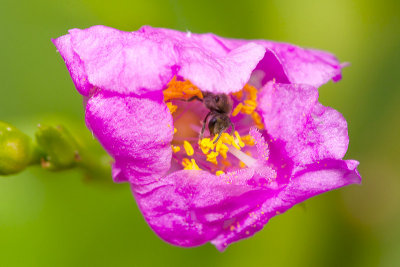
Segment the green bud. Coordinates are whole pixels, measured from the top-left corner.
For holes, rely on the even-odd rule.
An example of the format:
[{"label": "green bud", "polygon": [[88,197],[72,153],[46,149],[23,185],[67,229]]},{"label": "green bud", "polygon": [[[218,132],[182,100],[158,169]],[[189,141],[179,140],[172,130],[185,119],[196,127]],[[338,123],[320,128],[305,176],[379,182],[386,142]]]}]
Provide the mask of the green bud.
[{"label": "green bud", "polygon": [[36,140],[38,144],[43,151],[46,157],[42,159],[42,167],[47,169],[56,171],[73,167],[80,159],[78,151],[78,145],[73,137],[64,127],[60,126],[55,127],[43,125],[39,125],[36,134]]},{"label": "green bud", "polygon": [[13,126],[4,122],[0,122],[0,175],[7,175],[17,173],[23,170],[28,166],[32,159],[34,151],[32,142],[30,138],[26,135]]}]

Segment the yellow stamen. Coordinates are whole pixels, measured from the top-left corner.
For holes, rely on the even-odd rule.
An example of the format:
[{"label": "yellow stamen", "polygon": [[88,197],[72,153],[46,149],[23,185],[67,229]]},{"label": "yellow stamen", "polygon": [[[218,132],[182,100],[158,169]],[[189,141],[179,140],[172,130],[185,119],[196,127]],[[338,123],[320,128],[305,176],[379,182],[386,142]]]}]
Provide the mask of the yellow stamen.
[{"label": "yellow stamen", "polygon": [[166,104],[171,114],[172,114],[176,111],[178,107],[170,102],[167,102]]},{"label": "yellow stamen", "polygon": [[187,155],[190,156],[192,156],[194,154],[194,150],[192,146],[189,142],[185,140],[183,145]]},{"label": "yellow stamen", "polygon": [[200,89],[198,88],[189,81],[188,80],[182,81],[178,81],[176,80],[176,76],[174,76],[174,78],[168,83],[168,87],[164,90],[163,89],[164,98],[164,102],[168,101],[172,99],[183,99],[187,100],[195,96],[196,96],[202,100],[203,96]]},{"label": "yellow stamen", "polygon": [[200,148],[204,154],[207,154],[209,151],[214,149],[214,143],[209,139],[211,138],[203,138],[203,139],[199,141],[199,144],[198,142]]},{"label": "yellow stamen", "polygon": [[227,133],[223,133],[221,137],[222,142],[226,144],[230,144],[229,145],[234,141],[234,138],[232,136]]},{"label": "yellow stamen", "polygon": [[254,111],[251,115],[251,116],[257,127],[257,128],[262,129],[264,129],[264,124],[263,124],[261,116],[259,115],[260,114]]},{"label": "yellow stamen", "polygon": [[246,100],[243,102],[247,105],[245,106],[250,106],[256,108],[257,106],[257,105],[256,101],[252,100]]},{"label": "yellow stamen", "polygon": [[207,155],[207,159],[206,160],[216,165],[219,163],[217,161],[216,158],[219,154],[218,152],[211,151],[213,152],[211,152]]},{"label": "yellow stamen", "polygon": [[235,142],[234,143],[233,141],[232,146],[239,150],[241,149],[239,145]]},{"label": "yellow stamen", "polygon": [[223,174],[224,174],[224,172],[220,170],[216,172],[216,175],[219,176]]},{"label": "yellow stamen", "polygon": [[238,132],[236,130],[235,133],[234,133],[237,139],[238,143],[240,147],[244,147],[245,145],[240,136]]},{"label": "yellow stamen", "polygon": [[194,159],[188,160],[190,159],[184,158],[182,161],[182,165],[184,166],[184,170],[201,170],[196,163]]},{"label": "yellow stamen", "polygon": [[177,131],[177,130],[174,126],[174,135]]},{"label": "yellow stamen", "polygon": [[234,117],[238,115],[241,110],[243,106],[242,102],[241,104],[240,102],[235,108],[232,113],[231,115]]},{"label": "yellow stamen", "polygon": [[241,110],[242,113],[250,115],[252,113],[253,113],[256,107],[252,106],[244,105]]},{"label": "yellow stamen", "polygon": [[239,91],[231,94],[236,98],[236,99],[240,101],[242,99],[243,95],[243,90],[241,90]]},{"label": "yellow stamen", "polygon": [[176,153],[180,151],[180,147],[178,146],[171,145],[171,147],[174,153]]},{"label": "yellow stamen", "polygon": [[257,89],[253,86],[246,84],[243,89],[247,94],[247,97],[245,98],[256,101],[257,97]]},{"label": "yellow stamen", "polygon": [[255,145],[255,141],[253,137],[250,135],[245,135],[247,136],[242,136],[241,138],[244,143],[249,146],[253,146]]}]

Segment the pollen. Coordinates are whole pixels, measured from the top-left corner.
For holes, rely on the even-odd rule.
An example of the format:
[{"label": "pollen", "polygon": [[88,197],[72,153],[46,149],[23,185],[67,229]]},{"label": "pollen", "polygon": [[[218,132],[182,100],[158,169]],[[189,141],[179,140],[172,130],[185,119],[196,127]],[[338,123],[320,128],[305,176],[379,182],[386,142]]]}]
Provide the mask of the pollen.
[{"label": "pollen", "polygon": [[234,117],[238,115],[240,113],[243,106],[242,102],[241,104],[240,102],[235,108],[232,113],[231,115]]},{"label": "pollen", "polygon": [[211,138],[203,138],[203,139],[199,141],[199,146],[202,151],[204,154],[208,154],[210,150],[213,150],[215,145],[214,144],[210,139]]},{"label": "pollen", "polygon": [[169,101],[173,99],[188,100],[193,97],[196,97],[202,99],[203,97],[201,90],[190,82],[189,80],[180,81],[176,79],[175,75],[172,80],[168,83],[168,87],[164,90],[163,89],[164,99],[165,102]]},{"label": "pollen", "polygon": [[236,116],[240,113],[250,115],[258,129],[264,129],[264,125],[262,121],[262,119],[258,112],[256,112],[257,106],[258,105],[257,98],[257,93],[258,93],[257,89],[253,86],[246,84],[241,91],[237,92],[238,93],[233,93],[233,96],[240,102],[243,98],[244,93],[245,95],[245,99],[241,102],[237,104],[231,115]]},{"label": "pollen", "polygon": [[247,98],[252,100],[256,101],[257,97],[257,93],[258,93],[257,89],[253,86],[246,84],[243,89],[244,91],[248,93],[248,94]]},{"label": "pollen", "polygon": [[186,153],[188,156],[192,156],[194,154],[194,150],[192,146],[189,142],[185,140],[183,145]]},{"label": "pollen", "polygon": [[211,152],[207,155],[207,159],[206,160],[216,165],[218,165],[218,163],[216,159],[219,154],[220,153],[216,152],[213,151]]},{"label": "pollen", "polygon": [[176,111],[178,107],[170,102],[167,102],[166,104],[171,114],[172,114]]},{"label": "pollen", "polygon": [[251,116],[256,125],[259,130],[264,129],[264,124],[263,124],[261,116],[255,111],[251,114]]},{"label": "pollen", "polygon": [[226,145],[221,142],[218,142],[216,147],[216,151],[221,154],[221,155],[225,160],[227,157],[227,153],[229,149]]},{"label": "pollen", "polygon": [[220,170],[216,172],[216,175],[219,176],[223,174],[224,174],[224,172]]},{"label": "pollen", "polygon": [[177,146],[171,145],[171,147],[174,153],[176,153],[180,151],[181,150],[179,146]]},{"label": "pollen", "polygon": [[243,91],[241,90],[239,91],[231,94],[236,98],[239,102],[243,97]]},{"label": "pollen", "polygon": [[246,136],[242,136],[241,138],[244,143],[249,146],[253,146],[255,145],[255,141],[253,137],[250,135],[244,135]]},{"label": "pollen", "polygon": [[182,164],[184,168],[184,170],[201,170],[196,163],[194,159],[189,160],[188,158],[184,158],[182,161]]},{"label": "pollen", "polygon": [[244,147],[245,145],[245,144],[242,140],[238,132],[236,130],[235,133],[234,133],[238,142],[238,143],[240,147]]}]

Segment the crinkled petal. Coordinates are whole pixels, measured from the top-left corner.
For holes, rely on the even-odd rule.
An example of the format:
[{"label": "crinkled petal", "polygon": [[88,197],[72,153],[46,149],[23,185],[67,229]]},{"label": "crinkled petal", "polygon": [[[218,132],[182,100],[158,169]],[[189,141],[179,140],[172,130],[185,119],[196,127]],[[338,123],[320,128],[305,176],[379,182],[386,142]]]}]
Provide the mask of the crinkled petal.
[{"label": "crinkled petal", "polygon": [[361,178],[356,168],[359,162],[352,160],[345,161],[341,160],[326,159],[319,163],[311,164],[295,174],[287,186],[276,192],[276,194],[267,198],[262,204],[253,207],[248,216],[244,217],[233,231],[224,231],[213,240],[211,241],[218,249],[222,251],[231,243],[250,236],[262,229],[265,224],[273,217],[284,212],[295,205],[313,196],[351,184],[360,184]]},{"label": "crinkled petal", "polygon": [[[136,32],[124,32],[103,26],[95,26],[84,30],[74,29],[69,31],[69,35],[58,38],[54,42],[65,61],[79,92],[86,96],[90,94],[90,87],[96,87],[106,91],[128,94],[144,94],[151,91],[161,90],[171,80],[174,75],[184,77],[203,90],[218,93],[227,93],[240,90],[248,80],[253,70],[265,54],[265,47],[252,43],[247,43],[227,51],[224,46],[216,41],[211,33],[203,36],[175,31],[145,27]],[[81,77],[87,78],[90,86],[85,82],[83,87]]]},{"label": "crinkled petal", "polygon": [[83,63],[79,57],[73,49],[71,41],[71,35],[65,35],[53,40],[53,42],[57,48],[65,62],[68,70],[69,70],[72,79],[79,93],[85,96],[89,95],[91,90],[94,86],[89,83],[86,71]]},{"label": "crinkled petal", "polygon": [[[324,51],[302,48],[291,44],[274,42],[262,40],[254,40],[253,42],[263,46],[266,50],[265,57],[261,60],[256,69],[264,72],[263,85],[274,77],[278,83],[283,83],[306,84],[318,87],[330,80],[337,81],[341,79],[341,69],[347,64],[341,64],[333,54]],[[233,49],[249,41],[246,40],[237,40],[218,37],[220,41],[226,45],[228,49]]]},{"label": "crinkled petal", "polygon": [[[173,135],[173,124],[172,117],[167,107],[162,101],[154,100],[147,98],[139,98],[127,96],[122,97],[113,95],[108,95],[102,92],[98,92],[88,100],[86,108],[86,123],[103,146],[115,159],[113,173],[115,181],[126,181],[129,177],[129,181],[133,183],[147,183],[156,177],[164,174],[169,170],[171,159],[171,149],[170,145]],[[129,167],[129,176],[124,174]]]},{"label": "crinkled petal", "polygon": [[179,171],[171,174],[157,182],[147,186],[147,190],[142,187],[132,186],[133,193],[146,220],[155,232],[164,240],[175,245],[188,247],[200,245],[210,241],[220,250],[224,250],[230,243],[250,236],[263,228],[270,218],[315,195],[347,185],[360,182],[360,177],[356,169],[358,162],[327,159],[317,164],[311,164],[298,171],[286,186],[273,189],[269,187],[253,186],[250,182],[255,173],[250,169],[243,170],[239,173],[229,173],[218,177],[204,171]]},{"label": "crinkled petal", "polygon": [[318,103],[318,92],[315,87],[306,85],[277,84],[270,82],[261,91],[259,97],[259,107],[267,130],[272,138],[282,140],[285,144],[285,148],[289,156],[298,164],[308,164],[326,158],[342,159],[347,150],[349,140],[347,130],[347,123],[341,114],[332,108],[325,107]]},{"label": "crinkled petal", "polygon": [[247,181],[253,176],[253,171],[249,169],[240,173],[217,176],[205,171],[195,171],[185,170],[172,173],[155,184],[149,185],[146,191],[142,187],[138,190],[137,186],[132,186],[132,191],[146,220],[155,232],[166,241],[175,245],[188,247],[200,245],[213,239],[226,229],[228,229],[257,204],[262,203],[268,195],[263,189],[247,185]]}]

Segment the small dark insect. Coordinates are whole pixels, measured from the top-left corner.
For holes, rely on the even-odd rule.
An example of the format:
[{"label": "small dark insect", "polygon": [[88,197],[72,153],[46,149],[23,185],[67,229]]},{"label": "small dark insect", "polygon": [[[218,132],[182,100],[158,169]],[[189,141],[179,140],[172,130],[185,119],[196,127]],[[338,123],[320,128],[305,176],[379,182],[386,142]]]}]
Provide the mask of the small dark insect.
[{"label": "small dark insect", "polygon": [[196,99],[200,101],[210,110],[204,119],[202,127],[199,138],[202,139],[204,134],[205,129],[208,120],[208,127],[209,131],[212,136],[218,135],[217,139],[213,142],[215,143],[218,141],[224,131],[225,132],[232,125],[231,133],[234,133],[235,129],[234,125],[231,121],[229,117],[232,107],[231,99],[225,94],[215,94],[207,92],[203,92],[203,99],[201,99],[196,96],[189,99],[188,102]]}]

